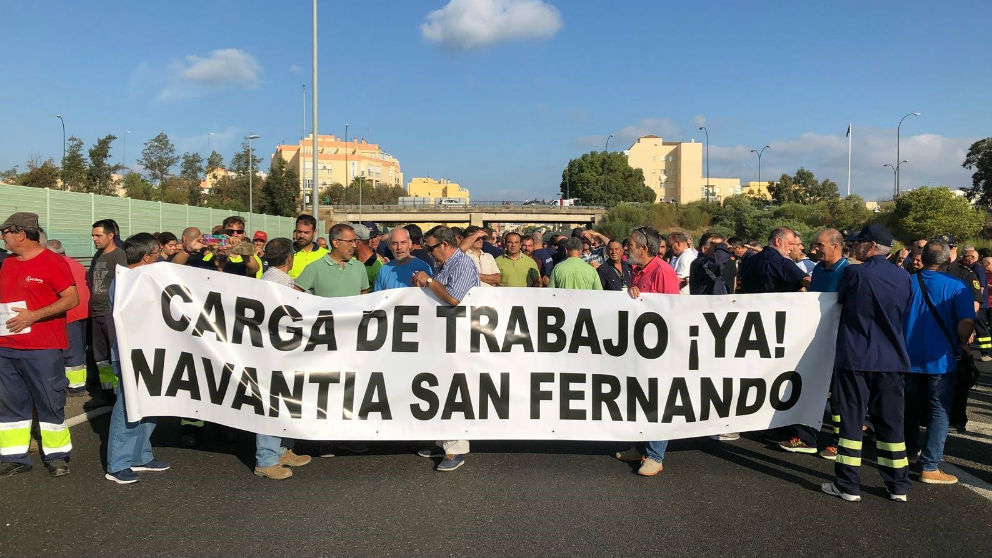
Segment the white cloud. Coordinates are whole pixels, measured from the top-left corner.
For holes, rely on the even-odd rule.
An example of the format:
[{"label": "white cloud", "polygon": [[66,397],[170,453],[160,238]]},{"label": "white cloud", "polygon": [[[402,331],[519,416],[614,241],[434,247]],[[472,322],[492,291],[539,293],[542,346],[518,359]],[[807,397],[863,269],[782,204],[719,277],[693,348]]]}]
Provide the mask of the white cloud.
[{"label": "white cloud", "polygon": [[504,41],[551,38],[563,26],[559,9],[540,0],[451,0],[443,8],[429,12],[420,28],[422,37],[429,42],[436,43],[452,53],[481,48]]},{"label": "white cloud", "polygon": [[156,100],[165,101],[197,97],[230,88],[255,89],[261,84],[262,67],[254,57],[243,50],[232,48],[215,50],[205,57],[197,55],[187,55],[183,60],[171,62],[166,68],[159,70],[146,63],[142,63],[132,75],[132,89],[144,86],[152,87],[159,90]]},{"label": "white cloud", "polygon": [[289,72],[296,74],[300,74],[303,72],[303,68],[300,66],[296,64],[291,64],[289,68]]},{"label": "white cloud", "polygon": [[[814,172],[818,179],[828,178],[837,183],[841,196],[847,193],[848,144],[844,133],[829,135],[807,132],[796,138],[772,141],[761,159],[761,180],[775,179],[783,173],[792,174],[801,166]],[[901,137],[900,156],[908,161],[901,166],[900,187],[903,191],[923,185],[946,185],[955,188],[969,186],[971,182],[970,172],[960,166],[975,138],[960,138],[929,134]],[[883,164],[895,164],[896,154],[895,129],[860,128],[855,125],[851,162],[851,192],[870,200],[890,198],[894,192],[894,178],[892,170]],[[744,183],[757,179],[757,156],[749,150],[763,147],[759,145],[726,147],[710,145],[711,176],[740,177]]]}]

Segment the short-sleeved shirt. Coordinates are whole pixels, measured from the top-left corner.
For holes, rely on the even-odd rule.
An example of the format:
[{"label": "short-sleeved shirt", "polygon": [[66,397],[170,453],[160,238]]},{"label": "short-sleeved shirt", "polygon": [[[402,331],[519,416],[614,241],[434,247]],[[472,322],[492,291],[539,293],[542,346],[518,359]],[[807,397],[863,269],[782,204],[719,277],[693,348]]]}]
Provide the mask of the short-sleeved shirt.
[{"label": "short-sleeved shirt", "polygon": [[341,297],[358,295],[369,289],[368,275],[363,264],[353,257],[343,266],[339,263],[331,259],[329,253],[320,259],[305,267],[295,281],[296,286],[302,290],[323,297]]},{"label": "short-sleeved shirt", "polygon": [[[698,251],[693,248],[687,248],[673,260],[672,266],[678,279],[688,279],[690,276],[692,263],[698,256]],[[689,285],[687,284],[680,290],[684,294],[689,294]]]},{"label": "short-sleeved shirt", "polygon": [[363,262],[368,276],[369,284],[373,286],[378,272],[384,264],[378,259],[377,255],[373,252],[370,258],[364,262]]},{"label": "short-sleeved shirt", "polygon": [[549,277],[552,272],[555,265],[555,260],[551,253],[546,248],[541,248],[533,250],[533,256],[542,262],[541,269],[543,276]]},{"label": "short-sleeved shirt", "polygon": [[[912,277],[911,284],[913,295],[912,304],[906,313],[904,330],[907,350],[910,360],[912,372],[931,374],[942,374],[956,370],[955,349],[947,340],[947,333],[957,342],[957,323],[963,319],[974,319],[975,315],[972,297],[967,287],[958,280],[939,272],[928,270],[922,270]],[[918,276],[922,278],[926,285],[930,298],[948,331],[944,333],[931,313],[920,288]]]},{"label": "short-sleeved shirt", "polygon": [[404,263],[399,263],[395,260],[391,260],[380,268],[377,274],[374,284],[374,291],[380,291],[389,289],[409,287],[412,286],[411,281],[412,275],[421,270],[430,276],[433,275],[430,265],[416,257],[412,257]]},{"label": "short-sleeved shirt", "polygon": [[111,284],[115,277],[117,265],[123,266],[127,265],[125,250],[117,248],[110,252],[102,251],[95,256],[91,264],[89,271],[90,301],[90,315],[96,317],[109,316],[111,308],[109,293]]},{"label": "short-sleeved shirt", "polygon": [[648,293],[675,294],[680,294],[679,279],[671,265],[666,262],[656,255],[645,266],[641,268],[634,274],[632,279],[633,283],[641,292]]},{"label": "short-sleeved shirt", "polygon": [[461,301],[471,288],[480,286],[479,272],[473,260],[461,250],[455,249],[454,253],[444,262],[434,279],[444,286],[449,296],[457,300]]},{"label": "short-sleeved shirt", "polygon": [[294,280],[285,272],[275,267],[269,267],[261,276],[261,280],[272,282],[291,288],[295,286]]},{"label": "short-sleeved shirt", "polygon": [[582,260],[589,264],[595,263],[600,265],[607,261],[608,257],[605,246],[601,246],[591,250],[588,254],[583,253],[580,257]]},{"label": "short-sleeved shirt", "polygon": [[[499,269],[496,264],[495,259],[492,255],[484,251],[477,253],[471,250],[465,253],[474,263],[479,274],[482,275],[490,275],[500,273]],[[481,285],[484,286],[491,287],[491,285],[482,281]]]},{"label": "short-sleeved shirt", "polygon": [[597,268],[597,274],[599,275],[603,290],[618,291],[628,289],[632,284],[633,270],[630,264],[624,260],[620,260],[621,269],[617,270],[615,265],[611,261],[607,261]]},{"label": "short-sleeved shirt", "polygon": [[850,265],[844,268],[838,290],[838,300],[843,305],[836,342],[835,368],[866,372],[908,372],[911,367],[906,349],[904,334],[904,315],[912,301],[911,277],[905,270],[888,262],[884,256],[874,255],[860,265]]},{"label": "short-sleeved shirt", "polygon": [[802,286],[802,282],[806,275],[791,259],[787,259],[771,246],[766,246],[761,252],[743,259],[741,263],[738,275],[740,279],[740,292],[749,293],[792,292],[798,291]]},{"label": "short-sleeved shirt", "polygon": [[69,267],[76,285],[79,303],[73,308],[67,311],[66,316],[67,323],[75,322],[89,317],[89,306],[90,294],[86,279],[86,269],[79,262],[67,255],[62,254],[62,257]]},{"label": "short-sleeved shirt", "polygon": [[549,287],[555,288],[589,290],[603,290],[599,276],[594,268],[578,257],[569,257],[556,264],[549,281]]},{"label": "short-sleeved shirt", "polygon": [[525,254],[519,253],[517,259],[512,259],[505,253],[494,259],[501,276],[500,286],[507,287],[529,287],[532,283],[537,284],[540,279],[540,274],[538,267],[533,258],[529,257]]},{"label": "short-sleeved shirt", "polygon": [[[23,261],[14,256],[7,257],[0,267],[0,303],[24,302],[27,310],[38,310],[59,301],[59,294],[75,284],[70,268],[62,257],[47,249],[29,260]],[[0,347],[15,349],[67,349],[66,316],[62,314],[31,324],[31,332],[0,337]]]},{"label": "short-sleeved shirt", "polygon": [[830,267],[827,267],[823,261],[817,263],[812,272],[811,282],[808,290],[812,292],[837,292],[844,268],[850,265],[847,259],[842,257]]},{"label": "short-sleeved shirt", "polygon": [[293,278],[297,278],[308,265],[321,259],[329,251],[325,248],[321,247],[315,243],[312,243],[311,250],[296,249],[294,256],[294,263],[288,274]]}]

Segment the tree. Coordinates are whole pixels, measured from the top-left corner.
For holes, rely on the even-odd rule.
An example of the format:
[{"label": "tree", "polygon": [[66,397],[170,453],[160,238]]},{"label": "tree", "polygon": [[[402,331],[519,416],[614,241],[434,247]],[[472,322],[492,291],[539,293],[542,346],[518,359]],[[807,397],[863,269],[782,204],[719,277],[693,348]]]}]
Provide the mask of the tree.
[{"label": "tree", "polygon": [[839,195],[836,183],[828,179],[817,181],[813,173],[800,166],[793,177],[783,173],[778,181],[769,183],[768,187],[769,193],[776,204],[797,203],[807,205],[837,199]]},{"label": "tree", "polygon": [[920,187],[901,195],[896,200],[891,216],[891,222],[898,236],[905,241],[922,238],[930,238],[943,234],[951,234],[960,239],[970,238],[976,235],[985,223],[984,214],[970,205],[967,199],[956,195],[947,187]]},{"label": "tree", "polygon": [[14,164],[14,166],[10,168],[0,172],[0,182],[8,184],[17,184],[20,174],[18,170],[18,166]]},{"label": "tree", "polygon": [[645,185],[643,171],[629,166],[625,154],[613,152],[594,152],[584,154],[579,158],[570,160],[562,175],[560,190],[563,197],[568,196],[578,199],[587,204],[602,204],[611,206],[621,202],[654,202],[656,196],[655,192]]},{"label": "tree", "polygon": [[160,182],[158,187],[159,193],[159,199],[163,202],[177,204],[186,204],[189,196],[189,181],[178,177],[168,177]]},{"label": "tree", "polygon": [[[229,170],[237,175],[247,177],[249,170],[249,144],[248,140],[244,140],[241,145],[241,149],[231,157]],[[259,168],[259,164],[261,159],[257,154],[257,150],[251,150],[251,163],[250,168],[257,172]]]},{"label": "tree", "polygon": [[294,167],[287,167],[285,160],[281,157],[275,157],[268,176],[264,181],[257,211],[268,214],[284,216],[294,216],[299,206],[299,178]]},{"label": "tree", "polygon": [[203,164],[203,159],[201,155],[197,153],[192,153],[184,152],[182,156],[180,175],[184,180],[199,182],[204,171]]},{"label": "tree", "polygon": [[159,183],[171,174],[170,169],[179,161],[179,157],[176,155],[174,146],[166,134],[162,132],[150,140],[145,143],[138,163],[147,170],[155,182]]},{"label": "tree", "polygon": [[87,168],[87,162],[82,152],[84,144],[82,140],[74,136],[70,136],[67,141],[67,149],[65,158],[63,161],[61,172],[62,184],[62,189],[69,191],[86,192]]},{"label": "tree", "polygon": [[867,209],[864,199],[856,195],[851,195],[843,198],[838,198],[827,203],[827,209],[823,219],[823,224],[840,230],[857,228],[872,220],[872,212]]},{"label": "tree", "polygon": [[112,142],[117,139],[114,135],[110,134],[98,140],[88,151],[90,162],[86,175],[87,192],[103,195],[116,195],[116,189],[112,181],[112,174],[121,168],[118,164],[107,164]]},{"label": "tree", "polygon": [[151,183],[144,179],[140,173],[132,172],[127,174],[124,180],[124,188],[126,197],[133,199],[154,201],[158,199],[158,191]]},{"label": "tree", "polygon": [[974,142],[970,147],[962,166],[969,170],[975,169],[972,176],[972,187],[965,190],[968,199],[982,207],[992,207],[992,136]]},{"label": "tree", "polygon": [[32,187],[56,189],[59,176],[59,170],[52,159],[50,158],[42,162],[35,158],[27,163],[28,171],[18,176],[16,180],[16,184]]},{"label": "tree", "polygon": [[223,156],[216,151],[212,151],[207,159],[206,164],[205,172],[209,173],[215,169],[224,167]]}]

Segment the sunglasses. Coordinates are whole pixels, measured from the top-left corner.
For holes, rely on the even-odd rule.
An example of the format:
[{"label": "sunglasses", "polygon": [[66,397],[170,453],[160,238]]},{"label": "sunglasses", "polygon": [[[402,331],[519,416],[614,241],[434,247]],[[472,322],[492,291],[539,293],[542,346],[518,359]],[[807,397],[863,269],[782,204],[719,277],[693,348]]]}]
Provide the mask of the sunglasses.
[{"label": "sunglasses", "polygon": [[237,235],[244,235],[246,230],[242,229],[232,229],[228,228],[230,229],[225,229],[225,233],[230,236]]},{"label": "sunglasses", "polygon": [[431,245],[425,245],[425,249],[429,252],[431,252],[442,244],[442,242],[438,242],[438,243]]}]

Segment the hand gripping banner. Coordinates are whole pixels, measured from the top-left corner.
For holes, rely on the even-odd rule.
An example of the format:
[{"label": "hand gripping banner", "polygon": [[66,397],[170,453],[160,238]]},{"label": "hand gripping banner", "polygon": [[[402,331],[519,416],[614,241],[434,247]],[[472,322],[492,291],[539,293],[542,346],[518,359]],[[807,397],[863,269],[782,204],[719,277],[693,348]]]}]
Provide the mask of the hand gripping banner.
[{"label": "hand gripping banner", "polygon": [[544,439],[641,441],[683,438],[796,424],[820,425],[833,364],[839,309],[835,293],[808,293],[702,296],[644,294],[636,301],[623,292],[520,288],[473,289],[456,308],[442,304],[425,289],[407,288],[342,298],[321,298],[267,282],[165,263],[118,271],[114,314],[129,421],[152,416],[176,416],[203,420],[269,435],[320,440]]}]

